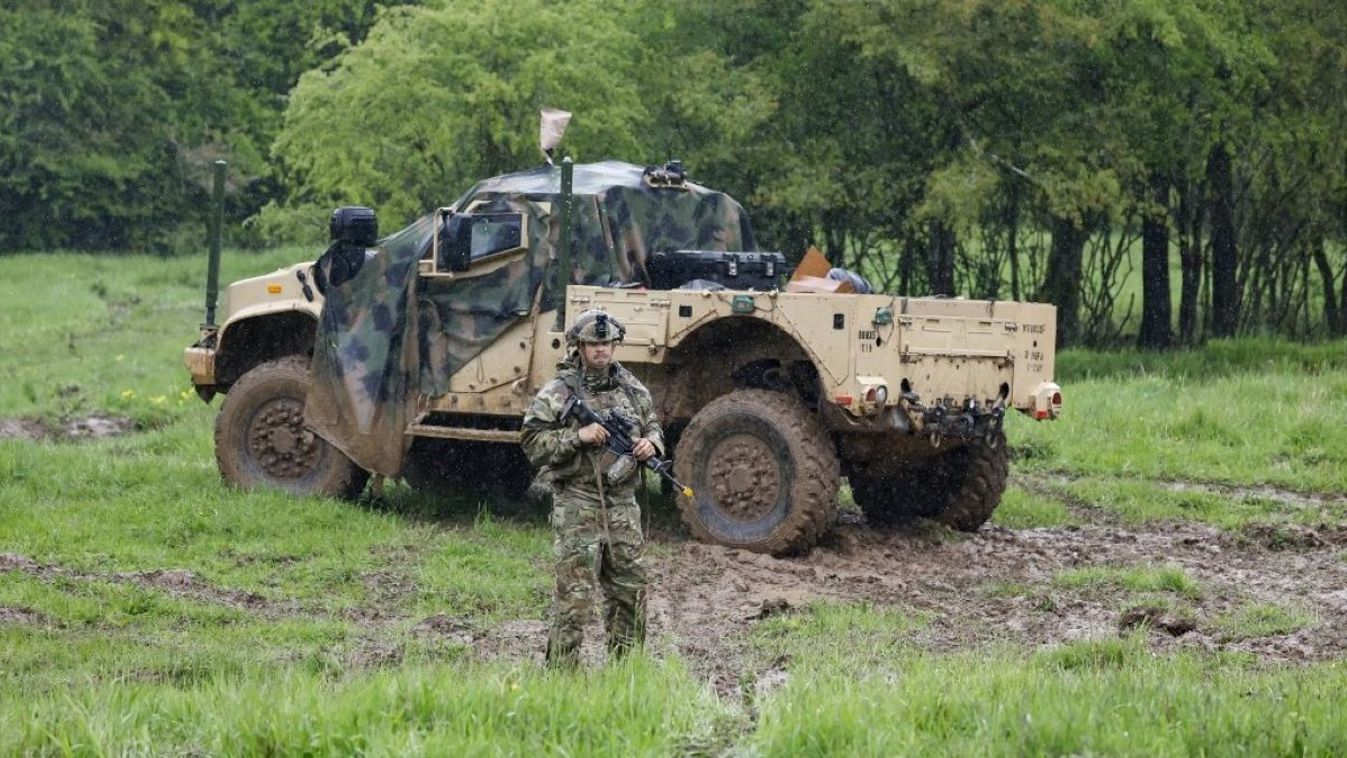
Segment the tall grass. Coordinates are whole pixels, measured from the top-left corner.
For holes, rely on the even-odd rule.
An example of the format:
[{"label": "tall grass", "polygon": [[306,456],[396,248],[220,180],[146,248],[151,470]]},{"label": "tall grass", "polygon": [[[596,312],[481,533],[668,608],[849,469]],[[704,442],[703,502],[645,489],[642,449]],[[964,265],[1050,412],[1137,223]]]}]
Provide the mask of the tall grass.
[{"label": "tall grass", "polygon": [[1073,349],[1064,351],[1057,357],[1058,381],[1063,383],[1108,378],[1129,378],[1157,376],[1195,380],[1225,377],[1238,374],[1259,374],[1263,373],[1324,375],[1347,370],[1347,342],[1340,340],[1309,344],[1293,343],[1268,337],[1246,337],[1237,339],[1212,339],[1198,349],[1163,351],[1141,351],[1131,348],[1107,351]]},{"label": "tall grass", "polygon": [[[1162,479],[1249,485],[1269,484],[1301,492],[1347,493],[1347,426],[1338,421],[1347,417],[1347,370],[1306,367],[1295,357],[1302,348],[1286,347],[1289,358],[1272,359],[1270,368],[1219,373],[1204,358],[1173,357],[1175,365],[1193,364],[1199,375],[1167,370],[1135,375],[1107,374],[1077,381],[1062,380],[1066,411],[1058,421],[1035,423],[1013,416],[1007,426],[1020,470],[1147,479]],[[1334,343],[1333,348],[1347,353],[1347,343]],[[1304,348],[1318,356],[1320,348]],[[1100,362],[1116,367],[1107,357]]]},{"label": "tall grass", "polygon": [[[1085,641],[1039,652],[1006,649],[944,655],[905,650],[879,664],[868,658],[861,667],[830,655],[798,657],[787,684],[763,704],[758,728],[749,742],[751,751],[763,755],[988,755],[992,756],[1071,755],[1170,756],[1191,755],[1335,755],[1347,741],[1347,711],[1339,707],[1339,692],[1347,683],[1347,669],[1340,663],[1307,669],[1261,667],[1241,657],[1190,653],[1156,656],[1149,652],[1141,635],[1126,638]],[[794,639],[794,647],[810,650],[810,639]]]},{"label": "tall grass", "polygon": [[592,674],[544,673],[532,668],[472,665],[378,672],[355,679],[335,679],[293,671],[271,676],[222,676],[184,687],[141,682],[103,683],[7,707],[0,716],[0,752],[73,754],[350,755],[671,755],[719,741],[717,731],[729,716],[712,694],[698,686],[675,661],[661,664],[635,656],[626,663]]}]

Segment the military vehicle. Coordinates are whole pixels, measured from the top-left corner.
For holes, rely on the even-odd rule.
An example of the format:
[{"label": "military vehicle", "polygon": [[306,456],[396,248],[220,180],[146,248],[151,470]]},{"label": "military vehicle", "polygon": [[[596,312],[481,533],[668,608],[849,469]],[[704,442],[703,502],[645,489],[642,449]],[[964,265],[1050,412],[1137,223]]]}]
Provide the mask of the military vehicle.
[{"label": "military vehicle", "polygon": [[225,393],[214,435],[222,478],[234,485],[349,497],[360,493],[371,473],[428,488],[490,487],[521,498],[531,474],[518,445],[521,417],[535,390],[550,379],[565,350],[563,331],[586,309],[603,309],[627,328],[614,356],[650,388],[663,421],[678,475],[695,493],[678,499],[686,525],[699,539],[765,553],[795,552],[813,544],[834,522],[842,478],[873,525],[921,515],[961,530],[975,530],[990,517],[1005,489],[1008,461],[1002,422],[1007,411],[1052,420],[1062,411],[1061,389],[1054,382],[1055,310],[1051,305],[840,292],[839,279],[787,277],[784,256],[758,250],[748,216],[734,199],[690,181],[678,163],[650,168],[613,161],[572,167],[570,161],[482,181],[454,202],[379,240],[372,210],[341,208],[332,217],[333,244],[321,258],[229,285],[218,326],[208,293],[208,320],[185,360],[201,397]]}]

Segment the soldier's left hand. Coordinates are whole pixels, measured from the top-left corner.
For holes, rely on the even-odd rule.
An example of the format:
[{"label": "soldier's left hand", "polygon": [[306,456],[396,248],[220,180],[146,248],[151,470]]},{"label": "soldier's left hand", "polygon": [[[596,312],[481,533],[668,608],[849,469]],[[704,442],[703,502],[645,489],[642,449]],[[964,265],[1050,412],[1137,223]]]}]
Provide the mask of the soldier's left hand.
[{"label": "soldier's left hand", "polygon": [[578,436],[582,444],[595,446],[603,444],[606,440],[608,436],[607,430],[599,423],[592,423],[583,427],[578,430]]},{"label": "soldier's left hand", "polygon": [[644,461],[654,456],[657,452],[655,447],[649,439],[645,438],[640,438],[633,444],[632,453],[633,457],[639,461]]}]

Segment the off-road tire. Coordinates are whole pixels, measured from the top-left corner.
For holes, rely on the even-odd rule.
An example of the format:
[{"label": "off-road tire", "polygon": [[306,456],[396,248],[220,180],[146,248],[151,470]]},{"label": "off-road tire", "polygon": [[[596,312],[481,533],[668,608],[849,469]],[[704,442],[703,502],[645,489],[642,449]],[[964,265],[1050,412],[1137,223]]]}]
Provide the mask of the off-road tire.
[{"label": "off-road tire", "polygon": [[301,356],[289,356],[260,364],[246,373],[230,389],[215,422],[215,453],[222,478],[229,484],[244,489],[272,488],[296,494],[356,498],[363,490],[369,475],[338,449],[303,426],[304,403],[309,379],[308,360]]},{"label": "off-road tire", "polygon": [[998,433],[991,445],[981,442],[973,443],[951,453],[947,494],[943,507],[932,518],[958,531],[975,532],[990,518],[1001,500],[1007,485],[1009,466],[1008,447],[1003,433]]},{"label": "off-road tire", "polygon": [[682,519],[695,536],[703,541],[770,554],[797,552],[809,548],[834,521],[840,468],[833,443],[817,418],[792,396],[766,390],[738,390],[714,400],[695,415],[680,436],[676,456],[677,476],[694,490],[694,498],[679,498]]},{"label": "off-road tire", "polygon": [[960,531],[974,532],[989,519],[998,505],[1007,485],[1008,469],[1008,451],[1003,432],[998,434],[990,445],[983,442],[969,443],[933,458],[925,463],[882,478],[874,478],[856,474],[848,477],[854,498],[872,526],[887,526],[906,518],[926,517]]}]

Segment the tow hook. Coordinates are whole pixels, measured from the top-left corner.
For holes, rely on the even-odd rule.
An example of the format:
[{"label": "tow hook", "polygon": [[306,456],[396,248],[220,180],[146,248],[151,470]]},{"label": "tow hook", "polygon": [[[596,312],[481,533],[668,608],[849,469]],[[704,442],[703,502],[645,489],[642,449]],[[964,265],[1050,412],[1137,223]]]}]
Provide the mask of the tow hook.
[{"label": "tow hook", "polygon": [[993,448],[998,444],[1003,425],[1005,412],[1003,403],[998,400],[991,408],[984,410],[974,401],[970,400],[961,405],[952,405],[947,397],[943,403],[921,410],[922,426],[932,446],[938,448],[945,438],[981,442]]}]

